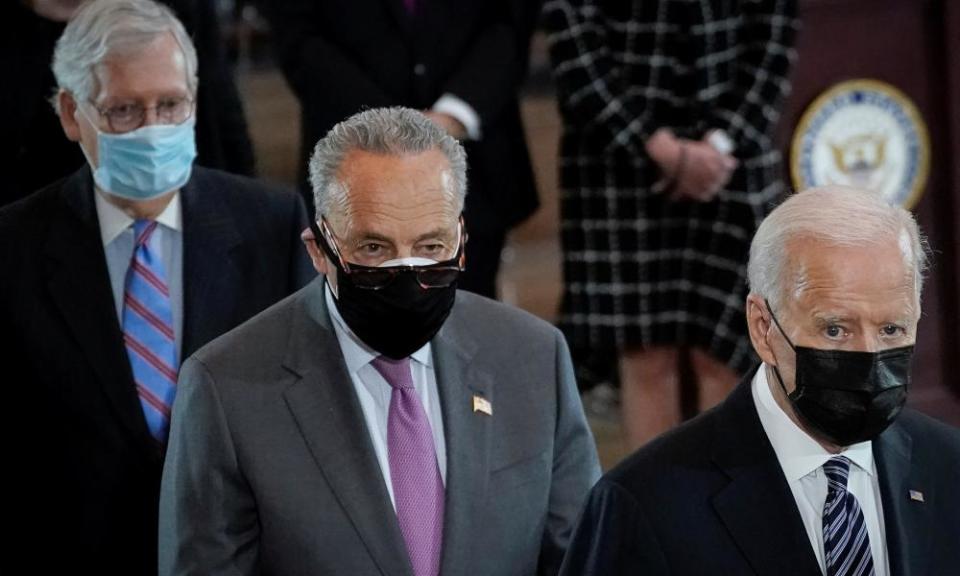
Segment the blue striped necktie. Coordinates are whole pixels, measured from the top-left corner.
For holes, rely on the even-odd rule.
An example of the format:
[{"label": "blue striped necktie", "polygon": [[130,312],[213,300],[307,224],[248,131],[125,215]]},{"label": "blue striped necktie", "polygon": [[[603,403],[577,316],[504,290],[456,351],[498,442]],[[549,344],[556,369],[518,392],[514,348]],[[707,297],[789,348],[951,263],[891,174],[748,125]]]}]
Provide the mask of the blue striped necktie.
[{"label": "blue striped necktie", "polygon": [[864,516],[854,495],[847,491],[850,463],[846,457],[838,456],[831,459],[822,466],[828,481],[828,492],[823,511],[823,532],[826,572],[826,576],[866,576],[875,574],[868,533]]},{"label": "blue striped necktie", "polygon": [[157,250],[151,250],[150,240],[157,225],[156,221],[138,220],[134,222],[135,248],[126,279],[122,319],[124,340],[137,390],[148,427],[152,436],[163,444],[166,440],[169,426],[170,410],[175,396],[178,365],[177,361],[170,298],[164,267]]}]

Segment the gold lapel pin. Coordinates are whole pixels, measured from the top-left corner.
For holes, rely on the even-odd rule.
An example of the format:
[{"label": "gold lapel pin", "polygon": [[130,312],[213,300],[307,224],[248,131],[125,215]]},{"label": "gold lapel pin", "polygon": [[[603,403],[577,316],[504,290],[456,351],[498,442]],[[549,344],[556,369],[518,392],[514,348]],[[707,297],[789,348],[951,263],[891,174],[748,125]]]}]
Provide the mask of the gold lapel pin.
[{"label": "gold lapel pin", "polygon": [[909,490],[910,499],[919,502],[924,502],[924,496],[921,491],[913,490]]},{"label": "gold lapel pin", "polygon": [[492,417],[492,404],[488,400],[483,397],[478,395],[473,395],[473,412],[480,412],[485,414]]}]

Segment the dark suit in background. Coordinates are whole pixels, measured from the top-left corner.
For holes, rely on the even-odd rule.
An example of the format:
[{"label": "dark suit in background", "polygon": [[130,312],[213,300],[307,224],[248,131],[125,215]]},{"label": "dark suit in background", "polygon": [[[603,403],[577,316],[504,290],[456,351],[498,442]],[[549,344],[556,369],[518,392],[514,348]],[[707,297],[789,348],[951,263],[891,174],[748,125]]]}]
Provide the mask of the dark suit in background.
[{"label": "dark suit in background", "polygon": [[[409,15],[402,0],[280,0],[264,4],[273,23],[284,73],[302,105],[301,179],[305,182],[307,161],[315,143],[335,124],[365,108],[399,105],[417,109],[429,109],[445,92],[457,96],[471,106],[480,118],[482,139],[464,142],[468,157],[470,182],[465,211],[470,240],[467,246],[467,270],[460,280],[460,287],[490,296],[494,295],[499,259],[506,232],[533,212],[537,206],[535,186],[519,110],[517,93],[526,67],[535,3],[504,0],[416,0],[416,16]],[[304,186],[308,206],[312,206],[312,193]]]},{"label": "dark suit in background", "polygon": [[[15,530],[11,553],[0,560],[42,574],[65,568],[84,574],[150,575],[156,572],[156,526],[162,451],[149,434],[134,383],[115,306],[95,207],[91,173],[86,168],[0,211],[0,358],[8,390],[5,405],[13,408],[5,419],[4,454],[13,472],[6,479],[13,500],[6,516]],[[271,189],[245,178],[195,167],[190,182],[180,191],[183,223],[183,313],[182,358],[186,358],[202,345],[307,283],[315,276],[298,237],[306,216],[299,198],[291,192]]]},{"label": "dark suit in background", "polygon": [[[50,67],[54,45],[64,29],[64,23],[53,22],[40,17],[16,0],[0,2],[0,70],[6,80],[0,94],[0,112],[5,122],[5,135],[0,146],[0,171],[5,179],[0,191],[0,206],[10,203],[72,173],[85,163],[81,150],[65,137],[59,121],[48,101],[57,87]],[[198,56],[198,80],[196,137],[199,165],[251,176],[255,171],[255,162],[242,105],[233,76],[233,71],[226,59],[214,3],[210,0],[159,0],[172,8],[194,41]]]},{"label": "dark suit in background", "polygon": [[[592,575],[702,575],[815,576],[821,572],[789,486],[759,418],[751,393],[751,375],[719,407],[659,438],[614,469],[594,488],[571,544],[562,573],[569,576]],[[960,432],[908,409],[872,443],[879,479],[891,576],[955,575],[960,565]],[[910,498],[910,490],[922,492],[923,502]]]}]

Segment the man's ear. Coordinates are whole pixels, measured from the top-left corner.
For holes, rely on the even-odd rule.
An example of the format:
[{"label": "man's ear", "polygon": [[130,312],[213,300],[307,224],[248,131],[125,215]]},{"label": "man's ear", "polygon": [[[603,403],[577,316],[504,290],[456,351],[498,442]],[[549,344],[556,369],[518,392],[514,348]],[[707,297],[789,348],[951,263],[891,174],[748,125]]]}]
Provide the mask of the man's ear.
[{"label": "man's ear", "polygon": [[329,276],[332,267],[323,252],[317,244],[315,238],[313,230],[308,227],[302,231],[300,236],[315,269],[319,273]]},{"label": "man's ear", "polygon": [[80,125],[76,118],[77,108],[77,103],[73,96],[65,90],[61,89],[57,95],[59,106],[59,117],[61,125],[67,138],[71,141],[76,142],[80,142],[81,138]]},{"label": "man's ear", "polygon": [[772,321],[764,299],[758,295],[750,293],[746,301],[746,317],[750,339],[753,347],[759,357],[768,365],[776,365],[775,357],[768,341],[768,334],[772,327]]}]

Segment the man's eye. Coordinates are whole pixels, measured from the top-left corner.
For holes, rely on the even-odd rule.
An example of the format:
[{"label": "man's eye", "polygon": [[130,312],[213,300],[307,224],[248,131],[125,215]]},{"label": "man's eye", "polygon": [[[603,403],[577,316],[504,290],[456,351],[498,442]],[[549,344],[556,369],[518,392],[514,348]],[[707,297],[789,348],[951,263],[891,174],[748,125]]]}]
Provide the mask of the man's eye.
[{"label": "man's eye", "polygon": [[827,326],[824,332],[828,338],[836,339],[840,338],[845,334],[845,330],[841,326],[837,325],[831,325]]},{"label": "man's eye", "polygon": [[122,104],[120,105],[112,106],[107,111],[108,115],[116,117],[122,117],[134,115],[141,109],[137,104]]},{"label": "man's eye", "polygon": [[372,243],[368,243],[360,246],[360,252],[366,255],[375,255],[381,253],[383,248],[382,245]]},{"label": "man's eye", "polygon": [[882,333],[886,336],[897,336],[903,334],[907,331],[901,326],[893,324],[887,324],[882,329]]}]

